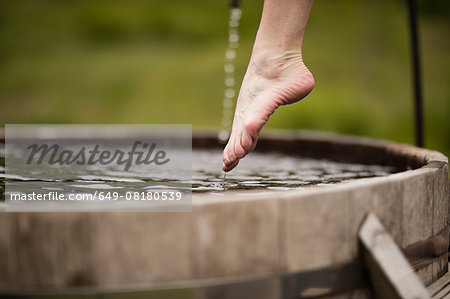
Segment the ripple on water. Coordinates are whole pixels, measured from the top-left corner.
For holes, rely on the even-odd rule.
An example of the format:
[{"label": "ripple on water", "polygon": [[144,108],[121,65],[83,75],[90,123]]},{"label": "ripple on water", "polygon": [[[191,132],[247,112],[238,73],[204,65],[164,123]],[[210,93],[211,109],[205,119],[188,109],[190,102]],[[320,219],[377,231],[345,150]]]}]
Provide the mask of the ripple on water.
[{"label": "ripple on water", "polygon": [[[221,170],[222,154],[220,150],[193,150],[192,177],[184,180],[175,180],[162,174],[152,176],[143,169],[133,172],[126,172],[119,169],[112,169],[101,173],[95,168],[86,168],[80,169],[75,180],[57,179],[52,182],[69,182],[66,186],[81,187],[87,190],[116,190],[121,189],[126,190],[131,188],[135,191],[158,190],[191,190],[195,193],[202,193],[206,192],[218,194],[225,190],[239,190],[260,189],[279,190],[302,189],[312,186],[324,186],[364,178],[388,175],[400,171],[389,166],[353,164],[274,153],[252,153],[242,160],[237,168],[227,174],[224,187],[223,180],[223,171]],[[28,176],[5,175],[4,166],[0,167],[0,177],[7,182],[21,181],[27,183],[30,188],[39,188],[47,190],[63,190],[58,186],[40,186],[39,182],[45,181],[30,173]],[[0,189],[4,188],[0,183]],[[182,187],[177,186],[181,183]]]}]

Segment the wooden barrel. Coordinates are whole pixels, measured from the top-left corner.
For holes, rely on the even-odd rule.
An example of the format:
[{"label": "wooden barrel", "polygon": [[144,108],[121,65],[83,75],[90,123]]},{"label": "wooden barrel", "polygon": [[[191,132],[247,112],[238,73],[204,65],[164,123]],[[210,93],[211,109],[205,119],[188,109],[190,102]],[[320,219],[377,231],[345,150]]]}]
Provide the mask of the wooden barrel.
[{"label": "wooden barrel", "polygon": [[[165,296],[169,298],[288,298],[300,295],[304,297],[321,295],[330,296],[340,293],[365,297],[371,293],[362,264],[357,236],[359,226],[368,212],[374,212],[400,247],[406,249],[441,233],[447,226],[449,192],[448,187],[448,159],[440,153],[411,146],[369,139],[307,132],[264,134],[256,150],[313,156],[370,164],[393,165],[409,170],[387,176],[353,181],[325,187],[312,187],[304,190],[266,191],[240,196],[231,191],[220,197],[194,193],[192,213],[133,213],[127,212],[91,213],[4,213],[4,202],[0,202],[0,294],[83,294],[141,296]],[[422,281],[428,285],[447,272],[447,253],[437,256],[429,256],[412,262]],[[193,136],[193,146],[200,148],[221,148],[214,133],[198,133]]]}]

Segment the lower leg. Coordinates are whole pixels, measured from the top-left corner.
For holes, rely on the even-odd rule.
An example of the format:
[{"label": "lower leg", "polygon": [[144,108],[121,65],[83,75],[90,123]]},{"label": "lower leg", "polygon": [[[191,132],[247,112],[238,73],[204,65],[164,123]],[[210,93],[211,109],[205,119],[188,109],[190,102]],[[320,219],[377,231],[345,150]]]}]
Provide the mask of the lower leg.
[{"label": "lower leg", "polygon": [[312,5],[313,0],[265,0],[263,11],[251,58],[239,92],[232,129],[231,135],[223,154],[223,170],[228,171],[234,168],[245,155],[254,149],[261,130],[264,125],[279,106],[298,102],[311,92],[314,86],[314,80],[312,75],[303,63],[301,52],[304,32]]}]

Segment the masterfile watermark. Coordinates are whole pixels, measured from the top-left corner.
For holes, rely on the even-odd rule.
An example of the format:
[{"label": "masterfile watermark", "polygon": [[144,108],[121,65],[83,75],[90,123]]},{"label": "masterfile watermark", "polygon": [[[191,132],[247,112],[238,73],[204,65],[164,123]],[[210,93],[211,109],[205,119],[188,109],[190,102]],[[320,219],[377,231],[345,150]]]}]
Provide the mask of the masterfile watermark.
[{"label": "masterfile watermark", "polygon": [[139,211],[182,212],[191,211],[192,129],[190,125],[6,125],[5,162],[5,190],[6,212],[19,211],[38,212],[43,211]]},{"label": "masterfile watermark", "polygon": [[[166,152],[163,150],[154,150],[157,146],[156,143],[149,144],[141,141],[135,141],[130,151],[126,152],[116,149],[112,151],[109,149],[101,149],[101,145],[95,144],[92,150],[88,150],[84,147],[77,151],[69,150],[62,150],[58,144],[54,144],[50,145],[46,144],[32,144],[27,147],[30,151],[26,164],[30,165],[35,158],[37,164],[41,165],[48,154],[48,163],[52,165],[56,164],[69,166],[74,164],[81,165],[93,165],[97,164],[104,165],[108,165],[115,162],[119,165],[124,165],[124,171],[129,170],[133,162],[137,165],[149,165],[153,163],[156,165],[162,165],[167,163],[171,160],[166,157]],[[141,151],[137,148],[141,146],[143,150]]]}]

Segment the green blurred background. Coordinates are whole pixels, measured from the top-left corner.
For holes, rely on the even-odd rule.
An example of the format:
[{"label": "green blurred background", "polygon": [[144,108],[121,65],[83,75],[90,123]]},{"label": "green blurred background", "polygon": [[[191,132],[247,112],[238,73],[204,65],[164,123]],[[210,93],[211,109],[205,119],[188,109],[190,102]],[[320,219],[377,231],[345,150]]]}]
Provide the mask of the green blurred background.
[{"label": "green blurred background", "polygon": [[[196,127],[220,127],[222,100],[224,90],[223,77],[224,54],[227,42],[228,0],[117,1],[0,1],[0,113],[3,123],[191,123]],[[304,42],[304,59],[316,77],[316,88],[307,99],[296,105],[282,108],[270,119],[269,128],[322,130],[361,135],[410,143],[414,143],[412,94],[409,39],[405,1],[319,0],[314,5]],[[450,155],[450,99],[450,18],[448,1],[420,1],[420,31],[422,43],[426,130],[426,146]],[[242,0],[241,40],[237,61],[237,75],[240,81],[244,74],[259,21],[263,0]]]}]

